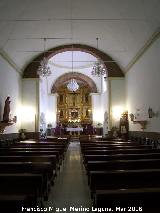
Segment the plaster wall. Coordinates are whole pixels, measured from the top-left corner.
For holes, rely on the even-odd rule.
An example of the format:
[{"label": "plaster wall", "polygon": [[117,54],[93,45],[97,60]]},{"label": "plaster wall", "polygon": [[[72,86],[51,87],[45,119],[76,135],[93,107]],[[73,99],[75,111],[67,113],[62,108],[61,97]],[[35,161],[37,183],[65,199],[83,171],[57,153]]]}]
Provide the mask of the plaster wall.
[{"label": "plaster wall", "polygon": [[[160,38],[158,38],[147,50],[137,62],[129,71],[126,75],[126,94],[127,106],[129,113],[137,114],[138,111],[140,121],[141,120],[147,120],[147,128],[143,131],[152,132],[160,132],[160,100],[159,96],[160,74],[160,62],[159,58],[160,54]],[[139,124],[134,124],[130,120],[130,131],[142,131],[142,130]],[[153,110],[154,114],[153,118],[149,119],[148,114],[148,110],[149,106]]]},{"label": "plaster wall", "polygon": [[10,106],[11,110],[10,112],[11,114],[11,118],[13,118],[13,116],[17,116],[17,123],[13,124],[13,125],[6,128],[5,133],[17,133],[20,127],[21,123],[21,117],[19,111],[20,111],[21,103],[21,77],[19,73],[3,58],[0,55],[0,120],[4,119],[3,118],[3,112],[5,100],[8,95],[10,96],[11,102]]},{"label": "plaster wall", "polygon": [[39,80],[37,79],[23,79],[22,86],[22,112],[23,116],[22,121],[22,128],[26,129],[27,132],[31,132],[38,131],[39,129],[38,125],[39,126],[38,122],[39,118],[39,107],[38,109],[39,103]]},{"label": "plaster wall", "polygon": [[125,89],[125,79],[123,78],[110,78],[108,84],[109,82],[109,95],[110,113],[110,127],[117,126],[115,127],[119,127],[119,122],[121,114],[126,110],[126,105],[125,94],[126,96]]}]

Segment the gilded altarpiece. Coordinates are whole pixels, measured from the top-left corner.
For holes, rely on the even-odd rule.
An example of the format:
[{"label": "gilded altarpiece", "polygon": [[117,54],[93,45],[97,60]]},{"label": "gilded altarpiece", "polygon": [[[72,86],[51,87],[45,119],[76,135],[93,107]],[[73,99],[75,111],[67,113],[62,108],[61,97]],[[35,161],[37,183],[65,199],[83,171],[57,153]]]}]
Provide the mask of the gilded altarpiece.
[{"label": "gilded altarpiece", "polygon": [[80,122],[81,124],[85,124],[92,123],[92,108],[90,92],[88,88],[83,86],[84,87],[80,87],[76,92],[72,92],[67,89],[67,88],[63,86],[63,87],[60,88],[58,92],[57,103],[57,122],[64,123],[64,124],[70,122]]}]

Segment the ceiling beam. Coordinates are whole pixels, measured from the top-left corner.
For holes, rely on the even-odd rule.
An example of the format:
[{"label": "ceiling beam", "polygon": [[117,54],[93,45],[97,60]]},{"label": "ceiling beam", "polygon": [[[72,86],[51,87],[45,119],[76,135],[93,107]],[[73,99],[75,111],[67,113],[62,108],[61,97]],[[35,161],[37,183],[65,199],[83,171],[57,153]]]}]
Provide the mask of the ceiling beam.
[{"label": "ceiling beam", "polygon": [[133,65],[137,63],[137,62],[144,54],[150,47],[160,36],[160,28],[158,28],[158,30],[154,33],[152,35],[142,47],[130,62],[126,67],[124,70],[125,70],[125,74],[126,73],[133,67]]},{"label": "ceiling beam", "polygon": [[[142,18],[121,18],[123,17],[117,18],[53,18],[47,17],[49,18],[35,19],[21,19],[23,18],[19,19],[6,19],[0,18],[0,21],[9,22],[39,22],[44,21],[48,22],[53,21],[146,21],[146,19]],[[150,20],[149,18],[148,20]]]}]

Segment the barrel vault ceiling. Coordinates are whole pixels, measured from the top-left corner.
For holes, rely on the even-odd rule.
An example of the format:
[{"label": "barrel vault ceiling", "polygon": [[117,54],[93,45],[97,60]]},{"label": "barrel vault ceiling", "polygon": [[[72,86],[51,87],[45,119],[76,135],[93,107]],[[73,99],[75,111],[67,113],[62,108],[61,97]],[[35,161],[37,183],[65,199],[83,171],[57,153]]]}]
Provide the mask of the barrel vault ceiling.
[{"label": "barrel vault ceiling", "polygon": [[0,0],[0,47],[1,55],[13,64],[14,64],[19,72],[23,72],[28,63],[41,53],[44,51],[44,38],[46,38],[46,50],[62,45],[75,43],[88,45],[96,48],[96,37],[99,38],[98,48],[109,55],[117,62],[124,72],[126,71],[128,66],[133,60],[138,53],[147,43],[160,28],[160,0],[22,0]]}]

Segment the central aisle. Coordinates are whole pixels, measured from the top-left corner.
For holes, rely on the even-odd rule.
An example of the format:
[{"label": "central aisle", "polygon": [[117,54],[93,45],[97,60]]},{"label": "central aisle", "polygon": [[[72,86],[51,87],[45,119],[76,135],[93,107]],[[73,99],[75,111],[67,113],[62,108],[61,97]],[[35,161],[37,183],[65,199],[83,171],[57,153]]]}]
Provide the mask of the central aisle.
[{"label": "central aisle", "polygon": [[80,151],[80,143],[78,142],[71,142],[68,148],[66,155],[66,159],[65,159],[60,172],[58,175],[53,188],[49,197],[49,202],[50,206],[54,206],[54,207],[62,209],[62,208],[66,208],[68,209],[73,206],[73,207],[80,208],[81,206],[85,208],[89,207],[89,209],[92,205],[92,201],[91,201],[89,188],[87,182],[87,178],[82,162]]}]

